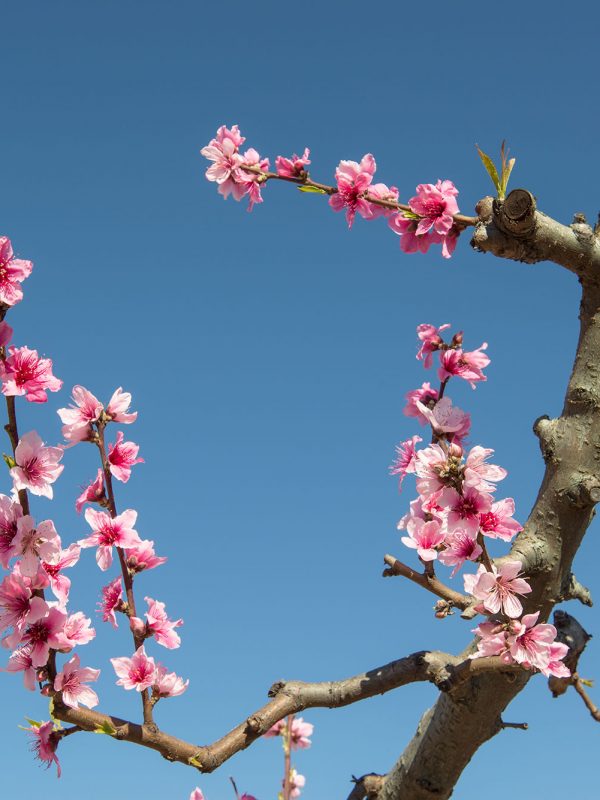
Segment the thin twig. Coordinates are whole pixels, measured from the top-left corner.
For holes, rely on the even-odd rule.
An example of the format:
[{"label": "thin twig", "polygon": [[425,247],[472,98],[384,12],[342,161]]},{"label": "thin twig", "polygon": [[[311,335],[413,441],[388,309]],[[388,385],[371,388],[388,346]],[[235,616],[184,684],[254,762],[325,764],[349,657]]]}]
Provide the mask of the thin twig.
[{"label": "thin twig", "polygon": [[460,593],[443,584],[437,577],[422,573],[417,572],[391,555],[387,554],[384,557],[384,561],[389,567],[383,571],[383,577],[398,576],[405,577],[435,595],[445,600],[453,606],[462,610],[467,609],[472,602],[472,597]]}]

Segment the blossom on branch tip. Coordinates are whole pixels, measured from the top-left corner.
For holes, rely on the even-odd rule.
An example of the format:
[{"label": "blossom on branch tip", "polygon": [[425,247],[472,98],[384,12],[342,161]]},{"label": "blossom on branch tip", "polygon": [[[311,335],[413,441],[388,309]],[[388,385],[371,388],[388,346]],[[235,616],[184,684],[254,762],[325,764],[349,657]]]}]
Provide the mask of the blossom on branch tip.
[{"label": "blossom on branch tip", "polygon": [[21,287],[21,282],[25,280],[31,273],[33,266],[31,261],[13,258],[13,251],[10,239],[5,236],[0,236],[0,303],[9,306],[13,306],[21,301],[23,297],[23,293]]},{"label": "blossom on branch tip", "polygon": [[132,400],[132,395],[128,392],[123,392],[121,386],[115,390],[112,396],[105,411],[106,415],[111,421],[122,424],[132,424],[137,418],[137,412],[129,412],[128,410]]},{"label": "blossom on branch tip", "polygon": [[46,764],[47,769],[54,762],[57,768],[57,777],[60,778],[61,774],[61,769],[59,761],[56,755],[56,751],[60,737],[54,729],[54,724],[51,720],[47,722],[38,724],[33,724],[25,730],[31,734],[32,740],[32,749],[39,760]]},{"label": "blossom on branch tip", "polygon": [[42,496],[52,499],[53,495],[51,484],[55,482],[65,467],[58,463],[63,455],[63,447],[46,447],[36,431],[31,431],[21,437],[15,451],[16,466],[10,469],[10,473],[17,491],[25,489],[35,495]]},{"label": "blossom on branch tip", "polygon": [[212,139],[200,152],[206,158],[214,163],[206,169],[206,179],[221,185],[230,180],[233,172],[240,163],[239,148],[245,140],[241,135],[236,124],[230,129],[222,125],[217,131],[216,138]]},{"label": "blossom on branch tip", "polygon": [[374,218],[373,207],[364,197],[373,179],[376,168],[375,158],[370,154],[366,154],[360,162],[341,160],[335,174],[338,191],[330,197],[329,204],[336,211],[346,210],[346,219],[350,229],[358,212],[365,220]]},{"label": "blossom on branch tip", "polygon": [[81,669],[79,655],[75,654],[65,664],[54,680],[54,691],[60,691],[64,704],[72,708],[78,708],[80,704],[92,708],[99,704],[97,693],[84,684],[97,680],[101,670],[86,667]]},{"label": "blossom on branch tip", "polygon": [[55,377],[52,373],[52,360],[39,357],[37,351],[24,347],[8,347],[9,356],[4,361],[0,361],[0,378],[3,382],[2,393],[6,396],[25,396],[28,401],[40,403],[47,402],[47,391],[55,392],[61,389],[63,382]]},{"label": "blossom on branch tip", "polygon": [[108,460],[110,471],[115,478],[124,483],[128,481],[131,475],[132,467],[136,464],[145,462],[143,458],[136,458],[139,451],[139,446],[132,442],[123,442],[124,436],[122,432],[118,431],[115,443],[109,445]]},{"label": "blossom on branch tip", "polygon": [[121,685],[124,689],[129,690],[135,689],[139,692],[153,685],[156,669],[154,659],[147,656],[144,647],[140,646],[131,658],[124,657],[114,658],[110,659],[116,674],[119,678],[116,685]]},{"label": "blossom on branch tip", "polygon": [[310,152],[309,148],[305,148],[303,155],[301,157],[295,154],[291,158],[287,158],[282,156],[277,156],[275,162],[277,174],[283,177],[297,178],[302,176],[305,172],[305,167],[312,162],[309,159]]},{"label": "blossom on branch tip", "polygon": [[97,421],[102,413],[103,407],[99,400],[88,390],[84,386],[74,385],[72,392],[73,403],[67,408],[58,409],[57,413],[63,423],[62,432],[64,439],[72,444],[90,439],[93,432],[92,423]]},{"label": "blossom on branch tip", "polygon": [[81,513],[83,506],[87,503],[97,503],[101,505],[105,504],[107,499],[104,488],[104,476],[102,468],[98,468],[97,476],[84,490],[75,502],[75,506],[77,513]]}]

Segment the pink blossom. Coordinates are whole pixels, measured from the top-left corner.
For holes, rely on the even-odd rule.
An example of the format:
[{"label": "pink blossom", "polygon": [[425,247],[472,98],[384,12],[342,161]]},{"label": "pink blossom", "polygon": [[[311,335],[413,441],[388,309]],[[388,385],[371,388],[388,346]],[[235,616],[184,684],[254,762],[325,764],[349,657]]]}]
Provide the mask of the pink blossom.
[{"label": "pink blossom", "polygon": [[223,125],[218,129],[216,137],[210,141],[208,145],[200,151],[203,156],[214,163],[207,168],[206,175],[207,180],[222,185],[230,182],[234,183],[233,173],[240,163],[239,148],[245,140],[241,135],[236,124],[230,129]]},{"label": "pink blossom", "polygon": [[127,482],[131,475],[132,466],[138,463],[142,463],[144,459],[136,457],[139,450],[139,446],[132,442],[123,442],[124,435],[120,430],[117,434],[117,438],[114,444],[109,445],[108,461],[110,466],[110,471],[114,477],[123,482]]},{"label": "pink blossom", "polygon": [[457,225],[453,225],[447,234],[437,234],[432,232],[426,235],[433,237],[433,242],[442,244],[442,256],[447,259],[450,259],[456,247],[461,230]]},{"label": "pink blossom", "polygon": [[429,422],[434,433],[438,435],[451,433],[453,437],[461,439],[468,435],[471,423],[470,415],[459,408],[452,405],[452,400],[448,397],[444,397],[431,408],[417,400],[415,404],[423,417]]},{"label": "pink blossom", "polygon": [[282,156],[277,156],[275,161],[277,174],[283,177],[297,178],[302,176],[306,172],[304,168],[312,162],[309,160],[310,150],[306,147],[302,157],[295,154],[290,158],[286,158]]},{"label": "pink blossom", "polygon": [[414,464],[414,470],[417,476],[417,480],[416,484],[418,493],[423,496],[428,496],[444,488],[450,479],[452,465],[449,461],[448,454],[437,444],[433,444],[417,452]]},{"label": "pink blossom", "polygon": [[436,234],[432,233],[421,235],[417,235],[418,221],[407,218],[401,213],[391,215],[388,219],[388,224],[394,233],[400,236],[400,247],[402,251],[408,254],[417,252],[426,253],[431,245],[440,242]]},{"label": "pink blossom", "polygon": [[266,738],[271,738],[277,736],[282,735],[285,729],[287,724],[287,720],[285,718],[278,721],[267,731],[262,735]]},{"label": "pink blossom", "polygon": [[515,504],[513,498],[507,498],[492,505],[491,510],[480,515],[480,529],[483,534],[491,538],[498,538],[507,542],[511,541],[514,536],[524,528],[513,518],[515,510]]},{"label": "pink blossom", "polygon": [[46,764],[48,769],[53,762],[57,765],[57,777],[60,778],[61,774],[61,769],[59,761],[56,755],[56,750],[60,739],[58,735],[54,730],[54,723],[51,721],[43,723],[35,723],[26,729],[32,736],[32,749],[38,759]]},{"label": "pink blossom", "polygon": [[[30,624],[20,640],[23,644],[31,646],[31,659],[34,667],[44,667],[48,660],[50,648],[58,650],[72,648],[64,633],[66,618],[66,613],[56,608],[50,608],[46,603],[47,615]],[[13,646],[14,637],[8,637],[5,641],[9,646]],[[43,603],[42,598],[35,598]]]},{"label": "pink blossom", "polygon": [[104,489],[104,477],[102,469],[98,468],[97,476],[84,490],[75,502],[75,506],[77,513],[80,513],[85,503],[97,503],[103,506],[106,502],[106,497]]},{"label": "pink blossom", "polygon": [[354,161],[340,161],[335,174],[338,191],[330,197],[329,204],[336,211],[346,210],[346,218],[349,228],[351,228],[357,212],[365,219],[373,219],[373,206],[364,197],[373,179],[376,168],[376,161],[370,153],[362,157],[360,164]]},{"label": "pink blossom", "polygon": [[552,642],[549,647],[549,662],[547,667],[541,669],[542,674],[548,677],[552,676],[560,678],[570,677],[571,673],[570,669],[563,663],[562,659],[568,654],[569,648],[566,644],[559,642]]},{"label": "pink blossom", "polygon": [[134,572],[140,572],[147,569],[152,569],[166,562],[167,558],[156,556],[154,549],[154,542],[151,540],[142,540],[136,545],[127,549],[126,553],[127,567]]},{"label": "pink blossom", "polygon": [[8,345],[12,338],[13,334],[13,329],[6,321],[2,320],[0,323],[0,348]]},{"label": "pink blossom", "polygon": [[426,522],[417,518],[409,531],[409,537],[401,537],[401,541],[408,547],[416,549],[419,556],[423,561],[433,561],[438,557],[437,548],[444,542],[444,533],[441,528],[440,523],[435,520]]},{"label": "pink blossom", "polygon": [[466,560],[474,561],[482,554],[482,549],[478,543],[475,535],[464,530],[458,529],[446,536],[445,541],[446,548],[439,555],[440,562],[447,566],[455,566],[450,576],[453,577]]},{"label": "pink blossom", "polygon": [[7,672],[23,672],[24,687],[30,691],[35,691],[36,677],[37,670],[33,665],[31,657],[31,645],[27,645],[19,648],[13,652],[9,658],[6,669]]},{"label": "pink blossom", "polygon": [[60,539],[51,520],[44,520],[36,526],[33,517],[27,515],[17,520],[17,533],[13,542],[14,549],[13,554],[20,557],[20,569],[23,575],[33,577],[38,569],[41,560],[51,564],[58,558],[61,551],[61,544]]},{"label": "pink blossom", "polygon": [[91,619],[86,617],[82,612],[76,612],[68,617],[65,623],[63,631],[67,641],[67,650],[77,645],[83,645],[89,643],[96,635],[95,629],[91,627]]},{"label": "pink blossom", "polygon": [[[368,199],[375,199],[390,202],[397,203],[399,199],[399,190],[394,186],[389,187],[383,183],[371,184],[368,189]],[[396,213],[394,209],[379,205],[375,203],[370,203],[371,206],[372,218],[383,216],[389,217]]]},{"label": "pink blossom", "polygon": [[184,682],[181,677],[177,676],[175,672],[168,672],[162,664],[157,664],[153,686],[153,695],[160,697],[172,697],[181,695],[187,688],[189,684],[189,679]]},{"label": "pink blossom", "polygon": [[32,592],[28,581],[20,575],[10,574],[5,576],[0,586],[0,633],[11,627],[20,633],[29,621],[35,621],[46,613],[45,607],[39,610],[39,602],[32,605]]},{"label": "pink blossom", "polygon": [[437,518],[440,522],[443,516],[439,513],[444,510],[436,503],[441,494],[441,490],[425,498],[420,496],[410,502],[409,512],[398,522],[397,529],[412,531],[414,527],[415,520],[419,519],[426,521],[431,518]]},{"label": "pink blossom", "polygon": [[469,486],[485,492],[494,492],[496,488],[493,484],[505,478],[508,472],[499,466],[486,463],[487,459],[494,453],[494,450],[481,447],[482,446],[474,446],[470,451],[466,459],[464,471],[464,482],[465,486]]},{"label": "pink blossom", "polygon": [[480,492],[472,487],[464,486],[461,495],[455,489],[448,487],[442,493],[439,501],[441,506],[447,509],[447,526],[450,533],[457,529],[461,528],[474,535],[478,532],[480,515],[489,511],[492,503],[492,497],[488,493]]},{"label": "pink blossom", "polygon": [[40,437],[34,430],[22,436],[15,451],[16,466],[10,470],[16,491],[28,489],[32,494],[52,499],[53,495],[51,484],[55,482],[65,467],[58,463],[63,455],[63,449],[59,447],[45,447]]},{"label": "pink blossom", "polygon": [[98,547],[96,558],[99,568],[104,571],[109,568],[112,563],[112,546],[123,548],[132,547],[140,543],[139,536],[132,526],[136,524],[137,512],[130,508],[112,519],[107,513],[88,508],[85,513],[85,518],[92,529],[92,534],[79,542],[80,546],[85,548],[94,546]]},{"label": "pink blossom", "polygon": [[103,406],[93,394],[83,386],[75,385],[72,391],[72,397],[73,403],[67,408],[58,409],[57,413],[63,423],[62,432],[64,439],[72,444],[90,439],[93,433],[92,424],[98,420],[103,410]]},{"label": "pink blossom", "polygon": [[512,662],[508,649],[505,626],[494,622],[485,622],[480,624],[472,631],[480,637],[478,644],[478,651],[470,656],[471,659],[483,657],[500,655],[505,657],[508,662]]},{"label": "pink blossom", "polygon": [[39,358],[37,351],[24,347],[11,347],[7,349],[10,355],[5,361],[0,361],[0,378],[3,382],[2,393],[6,396],[25,396],[28,401],[40,403],[47,402],[47,391],[57,392],[62,386],[62,381],[56,378],[52,373],[52,363],[51,359]]},{"label": "pink blossom", "polygon": [[297,772],[296,769],[291,769],[290,774],[290,785],[291,789],[290,794],[290,798],[298,798],[301,794],[301,789],[305,787],[306,780],[305,776],[302,775]]},{"label": "pink blossom", "polygon": [[542,670],[548,670],[551,660],[551,646],[554,642],[557,634],[556,628],[550,624],[536,624],[540,612],[524,615],[517,626],[517,630],[514,634],[507,637],[511,657],[517,662],[528,668],[533,667]]},{"label": "pink blossom", "polygon": [[434,352],[440,349],[440,346],[444,343],[442,338],[439,334],[444,330],[451,326],[447,323],[442,325],[438,328],[430,324],[421,324],[417,326],[417,334],[422,343],[421,347],[416,356],[417,360],[423,360],[423,366],[427,369],[431,367]]},{"label": "pink blossom", "polygon": [[232,183],[226,182],[220,185],[218,191],[226,198],[231,192],[236,200],[240,200],[243,196],[248,195],[249,200],[248,211],[252,211],[253,207],[256,203],[262,203],[261,188],[262,183],[260,179],[260,175],[244,169],[243,167],[257,167],[263,172],[267,171],[269,167],[269,160],[266,158],[262,158],[254,148],[249,148],[242,156],[237,168],[232,175]]},{"label": "pink blossom", "polygon": [[410,417],[415,417],[422,426],[428,424],[428,418],[421,412],[419,403],[431,409],[438,399],[438,391],[430,386],[430,382],[422,383],[422,387],[411,391],[406,394],[407,403],[403,410],[404,415]]},{"label": "pink blossom", "polygon": [[436,184],[421,184],[416,187],[417,195],[409,199],[409,205],[412,211],[420,216],[416,232],[417,237],[426,234],[433,228],[436,233],[444,235],[449,232],[454,222],[453,215],[458,213],[459,209],[455,198],[458,192],[453,183],[448,180],[442,181],[438,180]]},{"label": "pink blossom", "polygon": [[127,392],[123,392],[120,386],[114,392],[105,411],[106,415],[111,421],[122,424],[132,424],[137,418],[137,412],[127,412],[131,403],[132,398],[131,394]]},{"label": "pink blossom", "polygon": [[477,350],[469,352],[465,352],[461,349],[449,349],[440,354],[440,367],[438,370],[438,376],[440,380],[444,380],[452,376],[458,376],[469,382],[472,388],[475,389],[475,383],[481,381],[486,381],[487,379],[482,370],[489,365],[490,361],[489,357],[482,352],[488,346],[485,341]]},{"label": "pink blossom", "polygon": [[507,617],[516,618],[523,612],[523,606],[516,596],[532,592],[530,585],[523,579],[518,576],[522,566],[521,561],[507,561],[498,568],[492,564],[492,572],[487,571],[484,565],[480,566],[476,575],[464,575],[465,591],[483,602],[483,608],[493,614],[504,613]]},{"label": "pink blossom", "polygon": [[197,787],[191,792],[189,800],[205,800],[204,796],[201,790]]},{"label": "pink blossom", "polygon": [[119,678],[116,685],[120,685],[127,690],[135,689],[140,692],[148,688],[153,684],[156,669],[154,659],[147,656],[144,647],[140,646],[131,658],[124,657],[114,658],[110,659],[116,674]]},{"label": "pink blossom", "polygon": [[0,303],[9,306],[13,306],[22,300],[23,294],[21,287],[21,282],[27,278],[31,273],[33,265],[31,261],[13,258],[13,250],[10,240],[5,236],[0,236]]},{"label": "pink blossom", "polygon": [[23,514],[20,503],[15,502],[8,496],[0,494],[0,564],[7,570],[10,559],[14,554],[14,548],[13,543],[17,533],[17,521]]},{"label": "pink blossom", "polygon": [[407,440],[396,446],[396,458],[389,469],[391,475],[399,475],[399,489],[407,473],[415,473],[415,460],[417,455],[416,448],[416,444],[422,441],[421,437],[415,435],[411,439]]},{"label": "pink blossom", "polygon": [[102,588],[102,599],[98,606],[98,610],[102,612],[102,617],[104,622],[110,621],[114,628],[118,628],[115,612],[123,610],[122,590],[121,577],[117,577],[107,585]]},{"label": "pink blossom", "polygon": [[305,749],[310,747],[312,743],[309,738],[313,733],[314,729],[314,725],[310,723],[304,722],[303,717],[294,717],[292,721],[291,730],[291,745],[292,749]]},{"label": "pink blossom", "polygon": [[181,642],[179,635],[173,629],[183,624],[183,620],[179,619],[174,621],[169,620],[165,610],[165,604],[150,597],[145,597],[145,600],[148,604],[148,610],[145,614],[147,620],[146,625],[146,636],[153,636],[158,643],[169,649],[174,649],[179,647]]},{"label": "pink blossom", "polygon": [[65,664],[62,671],[58,673],[54,681],[54,691],[60,691],[64,704],[72,708],[78,708],[80,704],[92,708],[97,705],[99,701],[96,692],[89,688],[85,683],[97,680],[101,670],[90,668],[80,668],[80,660],[78,655],[74,654]]}]

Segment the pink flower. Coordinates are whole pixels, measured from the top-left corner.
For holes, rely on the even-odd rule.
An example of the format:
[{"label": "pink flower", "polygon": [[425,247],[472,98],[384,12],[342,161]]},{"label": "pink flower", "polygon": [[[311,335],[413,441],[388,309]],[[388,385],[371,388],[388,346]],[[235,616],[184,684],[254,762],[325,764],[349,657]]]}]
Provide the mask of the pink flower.
[{"label": "pink flower", "polygon": [[441,506],[447,509],[447,526],[450,534],[459,527],[475,536],[479,529],[480,515],[489,511],[492,503],[492,497],[487,493],[480,492],[472,487],[463,486],[463,491],[460,495],[455,489],[448,487],[442,493],[439,501]]},{"label": "pink flower", "polygon": [[446,536],[445,541],[446,548],[439,555],[440,562],[447,566],[455,566],[450,576],[453,577],[466,560],[474,561],[482,554],[482,549],[477,542],[476,537],[473,533],[458,529]]},{"label": "pink flower", "polygon": [[67,650],[77,645],[83,645],[89,643],[96,635],[95,629],[91,627],[91,619],[86,617],[82,612],[76,612],[68,617],[65,623],[63,631],[67,641]]},{"label": "pink flower", "polygon": [[94,481],[89,484],[75,502],[75,506],[77,513],[80,513],[85,503],[97,503],[101,505],[104,505],[106,501],[106,497],[104,489],[104,478],[102,469],[98,468],[97,476]]},{"label": "pink flower", "polygon": [[48,577],[52,591],[63,606],[67,603],[71,582],[69,578],[61,574],[62,570],[70,567],[76,564],[79,560],[81,547],[77,544],[73,543],[65,550],[61,550],[55,558],[56,560],[51,563],[42,561],[42,566]]},{"label": "pink flower", "polygon": [[453,225],[446,235],[431,233],[427,235],[434,237],[434,242],[442,244],[442,256],[447,259],[451,258],[456,246],[461,230],[458,226]]},{"label": "pink flower", "polygon": [[407,218],[401,213],[391,215],[388,219],[388,224],[394,233],[400,236],[400,247],[402,251],[408,254],[418,252],[426,253],[431,245],[439,242],[439,239],[435,233],[431,233],[422,235],[417,235],[418,222],[415,220]]},{"label": "pink flower", "polygon": [[408,547],[416,549],[419,556],[423,561],[433,561],[438,557],[437,548],[444,542],[444,533],[441,528],[440,523],[435,520],[426,522],[416,518],[413,525],[409,531],[409,537],[401,537],[401,541]]},{"label": "pink flower", "polygon": [[562,659],[568,654],[569,648],[566,644],[559,642],[552,642],[549,647],[549,662],[547,667],[541,669],[542,674],[548,677],[552,676],[562,678],[570,677],[571,673],[570,669],[563,663]]},{"label": "pink flower", "polygon": [[124,606],[122,599],[122,589],[121,578],[117,577],[107,585],[102,588],[102,599],[98,606],[98,610],[102,613],[102,617],[104,622],[110,621],[114,628],[118,628],[115,612],[123,610]]},{"label": "pink flower", "polygon": [[422,343],[421,347],[416,356],[417,360],[423,360],[423,365],[426,369],[430,368],[432,364],[433,352],[437,351],[444,342],[440,335],[440,332],[450,327],[450,324],[446,323],[437,328],[430,324],[421,324],[417,326],[417,334]]},{"label": "pink flower", "polygon": [[373,206],[364,198],[365,194],[373,179],[376,168],[376,162],[371,154],[366,154],[359,164],[354,161],[340,161],[335,174],[338,191],[330,197],[329,204],[336,211],[346,210],[346,219],[351,229],[357,211],[365,219],[373,219]]},{"label": "pink flower", "polygon": [[30,691],[35,691],[36,677],[37,670],[33,665],[31,657],[31,645],[20,647],[11,654],[8,661],[7,666],[5,671],[10,672],[23,672],[24,687]]},{"label": "pink flower", "polygon": [[32,749],[39,760],[46,763],[48,769],[53,762],[57,765],[57,777],[60,778],[61,774],[61,769],[59,761],[56,755],[56,750],[60,739],[58,735],[54,730],[54,723],[51,721],[43,723],[35,723],[26,729],[32,736]]},{"label": "pink flower", "polygon": [[452,400],[448,397],[444,397],[431,408],[417,400],[415,404],[423,417],[429,422],[434,433],[438,435],[450,433],[454,437],[461,439],[468,435],[470,428],[470,415],[457,407],[453,407]]},{"label": "pink flower", "polygon": [[132,424],[137,418],[137,412],[127,412],[131,403],[132,398],[131,394],[127,392],[123,392],[121,387],[116,389],[111,398],[105,412],[111,421],[122,424]]},{"label": "pink flower", "polygon": [[115,444],[109,445],[108,461],[110,465],[110,471],[114,477],[123,482],[127,482],[131,475],[132,466],[138,463],[142,463],[144,459],[136,457],[139,450],[139,446],[132,442],[123,442],[124,434],[119,430]]},{"label": "pink flower", "polygon": [[197,787],[191,792],[189,800],[205,800],[204,796],[201,790]]},{"label": "pink flower", "polygon": [[494,453],[494,450],[484,448],[480,446],[475,446],[470,451],[466,459],[464,473],[464,482],[465,486],[469,486],[485,492],[494,492],[496,487],[488,481],[497,482],[505,478],[507,474],[506,470],[496,465],[486,463],[487,459]]},{"label": "pink flower", "polygon": [[290,798],[298,798],[301,794],[301,789],[305,787],[306,780],[305,776],[302,775],[297,772],[295,768],[290,771],[290,788],[291,786]]},{"label": "pink flower", "polygon": [[438,370],[438,376],[442,381],[452,376],[458,376],[469,382],[472,388],[475,389],[475,383],[479,381],[486,381],[487,379],[482,370],[489,365],[490,359],[482,351],[486,349],[488,345],[485,341],[477,350],[469,352],[465,352],[461,349],[449,349],[440,354],[440,367]]},{"label": "pink flower", "polygon": [[507,637],[510,653],[513,659],[527,668],[533,667],[542,670],[548,670],[551,660],[551,646],[554,642],[557,634],[556,628],[550,624],[535,624],[539,616],[539,611],[522,617],[515,634]]},{"label": "pink flower", "polygon": [[0,303],[9,306],[13,306],[22,300],[23,294],[20,283],[27,278],[31,273],[33,265],[31,261],[13,258],[13,252],[10,240],[5,236],[0,236]]},{"label": "pink flower", "polygon": [[288,721],[284,718],[275,723],[268,731],[262,735],[266,738],[270,738],[281,735],[285,729]]},{"label": "pink flower", "polygon": [[234,181],[232,174],[240,163],[239,148],[245,140],[241,135],[236,124],[230,129],[223,125],[218,129],[216,137],[210,141],[208,145],[200,151],[203,156],[214,163],[206,169],[206,179],[221,185]]},{"label": "pink flower", "polygon": [[17,533],[13,542],[14,549],[13,554],[20,557],[20,570],[24,576],[33,577],[38,569],[41,560],[51,564],[59,557],[61,550],[61,541],[51,520],[45,520],[39,523],[36,528],[33,517],[27,515],[18,519],[17,524]]},{"label": "pink flower", "polygon": [[422,441],[421,437],[415,435],[410,439],[403,442],[395,448],[397,456],[395,460],[389,469],[391,475],[399,475],[399,489],[407,473],[415,473],[415,461],[417,454],[416,449],[416,444]]},{"label": "pink flower", "polygon": [[309,160],[310,150],[306,147],[302,157],[295,154],[289,159],[282,156],[277,156],[275,161],[277,174],[283,177],[298,178],[303,176],[306,172],[304,168],[312,162]]},{"label": "pink flower", "polygon": [[45,606],[40,609],[39,604],[40,597],[32,606],[32,592],[28,581],[20,575],[11,574],[5,576],[0,586],[0,633],[13,626],[16,632],[21,632],[29,621],[35,621],[46,613]]},{"label": "pink flower", "polygon": [[131,658],[123,657],[110,659],[116,674],[119,678],[116,685],[120,685],[127,690],[135,689],[140,692],[153,685],[156,668],[153,658],[147,656],[144,647],[140,646]]},{"label": "pink flower", "polygon": [[34,495],[44,496],[52,500],[53,494],[51,484],[55,482],[65,467],[58,463],[63,455],[63,449],[59,447],[45,447],[40,437],[34,430],[22,436],[15,451],[16,466],[11,469],[10,473],[17,491],[27,489]]},{"label": "pink flower", "polygon": [[149,607],[145,615],[147,619],[146,626],[146,636],[153,636],[158,643],[169,649],[174,649],[179,647],[181,642],[179,635],[173,629],[180,626],[184,623],[182,619],[172,621],[168,619],[165,609],[165,604],[148,597],[144,597]]},{"label": "pink flower", "polygon": [[266,172],[269,167],[269,160],[266,158],[262,158],[254,148],[249,148],[244,154],[241,159],[239,167],[235,171],[234,175],[235,183],[230,187],[223,183],[219,188],[219,192],[225,197],[231,192],[236,200],[242,199],[240,198],[248,194],[249,200],[248,211],[252,211],[253,207],[256,203],[262,203],[260,175],[243,169],[243,166],[258,167],[262,172]]},{"label": "pink flower", "polygon": [[480,515],[480,529],[483,534],[491,538],[498,538],[508,542],[519,532],[524,529],[513,517],[515,510],[514,500],[511,498],[507,498],[492,505],[491,510]]},{"label": "pink flower", "polygon": [[303,717],[293,717],[291,729],[291,745],[292,749],[305,749],[310,747],[312,743],[309,738],[313,733],[314,729],[314,725],[310,723],[304,722]]},{"label": "pink flower", "polygon": [[85,539],[79,541],[80,546],[85,548],[94,546],[98,547],[96,558],[98,565],[103,571],[109,568],[112,563],[112,546],[123,548],[132,547],[140,543],[139,536],[132,526],[136,524],[137,512],[130,508],[112,519],[107,513],[99,512],[89,507],[85,513],[85,518],[92,529],[92,534]]},{"label": "pink flower", "polygon": [[487,571],[484,565],[480,566],[476,575],[464,575],[464,581],[465,591],[483,602],[484,609],[493,614],[504,613],[507,617],[516,618],[523,612],[523,606],[516,596],[532,592],[530,585],[523,579],[518,576],[522,566],[521,561],[508,561],[498,568],[492,564],[492,572]]},{"label": "pink flower", "polygon": [[448,180],[442,181],[438,180],[436,184],[421,184],[416,187],[417,195],[409,199],[409,205],[412,211],[420,216],[416,232],[417,237],[426,234],[433,228],[436,233],[444,235],[449,232],[453,224],[453,215],[458,213],[459,209],[455,198],[458,192],[453,183]]},{"label": "pink flower", "polygon": [[80,661],[79,656],[75,654],[65,664],[62,671],[58,673],[54,681],[54,689],[61,692],[64,704],[72,708],[78,708],[80,704],[92,708],[99,703],[97,694],[84,683],[91,681],[96,681],[100,673],[99,669],[85,668],[80,668]]},{"label": "pink flower", "polygon": [[142,540],[136,545],[127,549],[126,553],[127,567],[134,572],[140,572],[147,569],[152,569],[166,562],[167,557],[157,557],[153,548],[154,544],[153,540]]},{"label": "pink flower", "polygon": [[[49,608],[46,603],[47,615],[30,624],[19,642],[31,646],[31,660],[34,667],[44,667],[48,660],[50,648],[58,650],[71,648],[71,644],[64,635],[64,630],[66,619],[66,613],[56,608]],[[9,637],[5,641],[9,646],[13,646],[13,640]],[[43,603],[42,598],[35,598]]]},{"label": "pink flower", "polygon": [[[397,203],[399,198],[399,191],[395,186],[389,187],[385,184],[381,183],[371,184],[368,189],[368,198]],[[372,218],[383,216],[389,217],[397,212],[394,209],[379,205],[375,203],[370,203],[371,206]]]},{"label": "pink flower", "polygon": [[451,473],[451,466],[448,454],[437,444],[433,444],[428,447],[421,450],[416,453],[414,465],[414,470],[417,476],[417,480],[416,484],[418,493],[423,496],[428,496],[444,488],[449,480]]},{"label": "pink flower", "polygon": [[62,381],[56,378],[52,373],[52,360],[40,358],[37,352],[26,347],[11,347],[7,349],[11,355],[4,361],[0,361],[0,377],[3,382],[2,393],[7,396],[25,396],[28,401],[40,403],[47,402],[47,391],[57,392],[62,386]]},{"label": "pink flower", "polygon": [[512,662],[508,649],[505,626],[494,622],[484,622],[471,631],[475,633],[481,638],[478,644],[478,651],[470,656],[471,659],[483,657],[500,655],[504,656],[508,663]]},{"label": "pink flower", "polygon": [[156,667],[153,686],[153,694],[158,697],[171,697],[181,695],[187,688],[189,684],[189,679],[184,682],[181,677],[177,676],[175,672],[167,672],[166,668],[159,663]]},{"label": "pink flower", "polygon": [[422,426],[428,424],[428,418],[421,412],[419,403],[430,409],[434,406],[438,398],[438,391],[430,386],[430,382],[422,383],[422,388],[410,391],[406,395],[407,403],[403,410],[404,415],[410,417],[415,417]]},{"label": "pink flower", "polygon": [[72,391],[72,397],[73,403],[67,408],[58,409],[57,413],[63,423],[62,432],[64,439],[72,444],[90,439],[93,432],[92,423],[98,420],[104,407],[91,392],[82,386],[76,384]]},{"label": "pink flower", "polygon": [[13,335],[13,328],[4,320],[0,322],[0,346],[4,347],[9,344]]},{"label": "pink flower", "polygon": [[13,543],[17,533],[17,521],[23,514],[21,505],[5,495],[0,494],[0,564],[7,570],[10,559],[14,554],[14,547]]}]

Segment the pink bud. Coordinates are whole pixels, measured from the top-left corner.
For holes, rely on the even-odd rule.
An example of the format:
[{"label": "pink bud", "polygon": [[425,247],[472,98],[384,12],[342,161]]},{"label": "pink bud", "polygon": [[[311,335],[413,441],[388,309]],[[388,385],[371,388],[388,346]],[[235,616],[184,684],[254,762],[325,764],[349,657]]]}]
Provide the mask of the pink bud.
[{"label": "pink bud", "polygon": [[135,636],[142,637],[146,637],[146,625],[143,620],[137,617],[130,617],[130,628],[132,632]]}]

